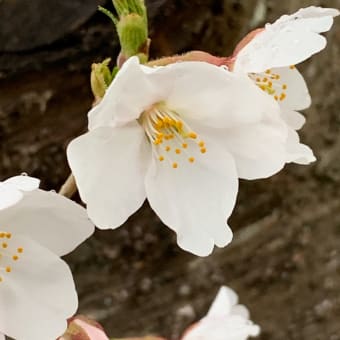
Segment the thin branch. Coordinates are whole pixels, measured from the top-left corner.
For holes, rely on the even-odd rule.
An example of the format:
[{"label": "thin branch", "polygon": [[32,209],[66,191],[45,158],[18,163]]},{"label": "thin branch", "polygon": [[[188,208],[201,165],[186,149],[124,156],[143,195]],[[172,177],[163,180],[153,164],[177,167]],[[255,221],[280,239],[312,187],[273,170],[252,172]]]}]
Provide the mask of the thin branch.
[{"label": "thin branch", "polygon": [[76,184],[75,179],[72,173],[71,173],[65,182],[61,187],[58,193],[68,198],[70,198],[77,192],[77,188]]}]

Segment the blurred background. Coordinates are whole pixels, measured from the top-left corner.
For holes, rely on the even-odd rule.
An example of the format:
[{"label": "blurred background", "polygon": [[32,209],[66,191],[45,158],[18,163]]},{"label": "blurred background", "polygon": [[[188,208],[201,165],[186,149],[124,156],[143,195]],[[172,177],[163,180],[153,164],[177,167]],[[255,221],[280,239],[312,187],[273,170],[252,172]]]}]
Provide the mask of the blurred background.
[{"label": "blurred background", "polygon": [[[297,339],[320,340],[340,340],[340,138],[340,23],[337,19],[334,28],[327,34],[328,48],[299,67],[308,83],[313,100],[312,107],[305,111],[307,122],[301,133],[302,140],[313,148],[319,161],[310,166],[290,165],[271,179],[241,183],[238,202],[230,223],[236,235],[232,245],[206,258],[199,258],[179,250],[173,233],[161,223],[146,203],[124,226],[114,231],[99,232],[66,258],[73,270],[80,298],[80,311],[99,320],[111,336],[120,337],[153,333],[176,339],[187,326],[205,314],[220,285],[227,284],[239,293],[241,302],[249,307],[253,320],[263,328],[260,339],[277,340]],[[111,1],[89,0],[0,0],[0,180],[23,172],[41,178],[44,189],[58,189],[69,173],[64,150],[70,140],[86,130],[86,114],[92,102],[89,80],[90,64],[111,56],[114,61],[120,49],[110,20],[96,10],[98,3],[112,9]],[[219,55],[228,55],[236,44],[248,31],[304,6],[315,5],[340,8],[340,0],[315,1],[309,0],[248,0],[148,0],[152,58],[198,49]]]}]

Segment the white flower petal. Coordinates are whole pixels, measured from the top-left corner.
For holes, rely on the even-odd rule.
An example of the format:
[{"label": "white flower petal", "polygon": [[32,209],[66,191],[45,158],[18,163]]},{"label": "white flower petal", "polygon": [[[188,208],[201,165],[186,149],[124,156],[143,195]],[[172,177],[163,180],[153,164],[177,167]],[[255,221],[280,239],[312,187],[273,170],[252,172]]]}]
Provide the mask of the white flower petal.
[{"label": "white flower petal", "polygon": [[93,233],[94,227],[88,218],[86,211],[83,207],[64,197],[53,192],[49,192],[38,189],[30,192],[27,192],[19,203],[0,212],[0,225],[4,228],[16,233],[29,236],[47,248],[60,256],[64,255],[70,252]]},{"label": "white flower petal", "polygon": [[2,183],[0,183],[0,210],[5,209],[16,204],[23,198],[23,193],[14,187],[10,185]]},{"label": "white flower petal", "polygon": [[276,68],[272,69],[272,72],[280,76],[280,83],[284,83],[287,88],[283,90],[286,95],[285,99],[279,102],[281,107],[286,109],[295,110],[302,110],[308,108],[311,104],[311,98],[307,86],[303,77],[297,69],[296,67],[284,67],[282,68]]},{"label": "white flower petal", "polygon": [[299,164],[306,165],[311,163],[315,161],[316,159],[313,153],[313,152],[307,145],[300,143],[300,139],[296,131],[292,129],[290,129],[288,133],[287,144],[287,156],[286,161],[287,163],[291,162]]},{"label": "white flower petal", "polygon": [[67,150],[68,161],[75,177],[81,198],[87,205],[88,215],[99,228],[105,229],[119,227],[133,213],[140,207],[145,199],[144,177],[146,169],[150,161],[150,155],[146,143],[146,138],[143,130],[136,122],[126,126],[117,128],[99,128],[91,131],[77,138],[70,143]]},{"label": "white flower petal", "polygon": [[235,74],[221,67],[219,67],[203,62],[182,62],[175,64],[169,65],[167,70],[163,70],[164,74],[168,71],[168,77],[173,77],[173,88],[165,100],[168,106],[173,109],[187,119],[194,120],[208,126],[217,127],[232,127],[247,123],[252,123],[261,120],[265,112],[275,110],[275,105],[270,98],[254,85],[250,79],[245,75]]},{"label": "white flower petal", "polygon": [[335,9],[328,9],[313,7],[309,7],[301,10],[291,15],[285,15],[271,25],[267,24],[264,30],[256,35],[253,39],[240,50],[236,57],[234,68],[235,71],[249,72],[261,72],[269,68],[279,67],[283,67],[300,63],[321,50],[326,46],[326,39],[319,34],[330,29],[333,23],[333,17],[338,15],[339,11]]},{"label": "white flower petal", "polygon": [[287,129],[286,125],[283,121],[266,119],[268,120],[255,124],[245,125],[241,127],[232,129],[219,129],[214,132],[214,136],[215,140],[233,155],[236,165],[239,178],[253,180],[251,179],[266,178],[280,171],[284,167],[286,158],[286,149]]},{"label": "white flower petal", "polygon": [[31,191],[36,189],[39,187],[40,181],[39,179],[27,176],[22,175],[20,176],[15,176],[8,179],[0,183],[0,210],[7,208],[14,205],[22,199],[23,195],[22,191]]},{"label": "white flower petal", "polygon": [[236,305],[231,308],[231,314],[233,315],[237,315],[242,317],[246,319],[248,319],[250,318],[250,314],[248,308],[243,305]]},{"label": "white flower petal", "polygon": [[36,189],[39,188],[40,182],[40,180],[36,178],[25,175],[21,175],[19,176],[15,176],[8,179],[3,182],[4,183],[11,185],[17,189],[23,191],[31,191]]},{"label": "white flower petal", "polygon": [[0,284],[0,299],[1,303],[0,314],[0,328],[2,332],[11,337],[19,339],[30,339],[39,340],[54,339],[63,334],[67,326],[67,318],[73,315],[77,308],[77,297],[71,272],[66,263],[56,255],[34,241],[22,236],[12,235],[7,250],[13,250],[23,246],[23,253],[19,255],[19,259],[10,263],[12,270],[10,273],[1,274],[3,280]]},{"label": "white flower petal", "polygon": [[[146,185],[147,197],[151,206],[164,223],[177,233],[179,246],[197,255],[206,256],[212,252],[214,244],[221,247],[229,243],[232,238],[232,233],[225,221],[230,215],[235,203],[238,187],[237,175],[233,159],[231,156],[204,138],[206,142],[207,152],[203,156],[197,149],[190,150],[190,155],[183,154],[174,156],[174,160],[179,164],[175,170],[166,158],[163,162],[153,159],[151,167],[146,176]],[[187,159],[191,156],[195,157],[195,163],[190,163]]]},{"label": "white flower petal", "polygon": [[236,75],[220,67],[203,62],[183,62],[168,65],[164,67],[152,68],[138,64],[137,58],[130,58],[124,65],[122,69],[107,91],[101,103],[92,109],[89,114],[89,130],[102,126],[120,126],[139,117],[143,111],[160,102],[165,102],[168,107],[178,112],[181,116],[205,122],[205,124],[217,127],[224,126],[230,127],[244,123],[251,123],[260,120],[265,112],[272,109],[274,105],[271,100],[256,87],[252,83],[246,75]]},{"label": "white flower petal", "polygon": [[246,340],[250,336],[257,336],[260,332],[260,328],[249,320],[249,313],[245,306],[241,305],[237,305],[238,296],[233,290],[227,287],[221,287],[207,315],[196,324],[189,328],[182,339],[183,340],[234,340]]},{"label": "white flower petal", "polygon": [[282,109],[281,112],[281,116],[285,122],[286,122],[289,127],[295,130],[298,130],[302,128],[302,127],[305,123],[306,119],[301,113],[291,110],[286,109]]},{"label": "white flower petal", "polygon": [[223,285],[220,289],[207,314],[207,317],[221,317],[229,315],[231,312],[232,307],[233,307],[237,304],[238,300],[238,298],[237,294],[233,290],[228,287],[224,286]]},{"label": "white flower petal", "polygon": [[334,8],[327,8],[312,6],[307,7],[299,9],[298,11],[290,15],[284,15],[279,18],[275,23],[276,25],[280,25],[288,23],[294,27],[298,27],[302,29],[307,29],[314,32],[321,33],[329,31],[333,24],[333,18],[339,15],[339,10]]},{"label": "white flower petal", "polygon": [[161,99],[161,93],[162,87],[159,83],[151,81],[149,74],[153,69],[149,67],[149,72],[145,72],[139,62],[138,57],[133,57],[126,61],[121,69],[107,90],[102,101],[91,110],[88,115],[89,121],[89,130],[104,126],[119,126],[138,118],[143,111],[149,106]]},{"label": "white flower petal", "polygon": [[5,337],[5,335],[0,333],[0,340],[6,340]]},{"label": "white flower petal", "polygon": [[183,340],[247,340],[249,337],[258,336],[260,332],[260,327],[250,322],[242,317],[234,315],[230,315],[227,319],[223,318],[205,318],[200,321],[190,329],[187,332],[182,339]]}]

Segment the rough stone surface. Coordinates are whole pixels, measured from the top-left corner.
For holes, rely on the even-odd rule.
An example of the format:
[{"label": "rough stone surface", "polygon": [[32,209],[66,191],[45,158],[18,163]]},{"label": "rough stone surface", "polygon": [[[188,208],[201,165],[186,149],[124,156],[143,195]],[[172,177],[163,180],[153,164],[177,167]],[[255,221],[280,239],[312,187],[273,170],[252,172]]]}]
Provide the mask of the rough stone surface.
[{"label": "rough stone surface", "polygon": [[46,1],[44,0],[36,0],[32,1],[28,0],[2,0],[0,3],[0,50],[11,52],[23,51],[50,44],[63,37],[67,33],[73,31],[79,27],[96,11],[97,7],[102,1],[86,0],[59,1],[55,0]]},{"label": "rough stone surface", "polygon": [[[253,318],[262,328],[261,340],[311,340],[340,339],[340,198],[340,117],[339,113],[340,69],[340,23],[338,19],[335,26],[327,36],[329,43],[327,49],[301,66],[313,98],[313,104],[305,113],[308,121],[302,131],[302,139],[314,149],[318,160],[313,166],[290,165],[271,179],[250,182],[242,181],[237,206],[230,222],[236,233],[233,245],[202,259],[183,252],[176,245],[173,233],[163,225],[146,204],[122,227],[115,231],[99,232],[67,258],[74,271],[80,298],[80,311],[94,317],[103,324],[112,336],[121,337],[153,333],[176,339],[187,326],[205,313],[220,285],[227,283],[239,293],[241,301],[249,307]],[[57,189],[69,173],[64,152],[68,141],[86,130],[86,113],[92,101],[89,85],[89,70],[92,61],[98,61],[110,56],[115,60],[118,50],[111,23],[102,14],[92,12],[96,5],[94,1],[85,1],[72,18],[54,17],[63,6],[49,13],[59,24],[54,35],[47,37],[43,29],[36,24],[41,13],[39,8],[35,8],[35,14],[27,17],[26,26],[31,28],[34,41],[23,41],[6,48],[0,34],[0,50],[12,51],[0,53],[0,177],[4,178],[24,171],[42,178],[44,189]],[[202,49],[221,55],[229,53],[237,41],[250,29],[307,5],[339,6],[339,0],[316,1],[302,0],[275,1],[271,0],[246,1],[220,0],[149,0],[152,57],[182,52],[192,49]],[[12,1],[2,0],[0,4],[0,32],[13,29],[13,23],[8,20],[2,21],[4,7],[13,5]],[[29,14],[35,1],[25,1],[28,7],[18,10]],[[55,3],[45,1],[44,10]],[[70,1],[59,1],[64,5]]]}]

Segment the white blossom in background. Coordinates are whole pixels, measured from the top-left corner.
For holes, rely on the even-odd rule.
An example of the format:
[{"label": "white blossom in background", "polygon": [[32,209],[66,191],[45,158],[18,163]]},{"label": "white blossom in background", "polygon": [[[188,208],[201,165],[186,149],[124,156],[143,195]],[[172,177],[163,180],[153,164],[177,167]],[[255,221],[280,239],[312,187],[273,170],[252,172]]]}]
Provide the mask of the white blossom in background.
[{"label": "white blossom in background", "polygon": [[152,208],[166,225],[177,233],[178,244],[184,249],[198,255],[209,255],[215,245],[221,247],[226,245],[232,240],[232,233],[226,222],[233,209],[238,189],[238,178],[242,175],[251,178],[267,177],[279,171],[285,164],[287,130],[285,122],[280,118],[279,105],[252,83],[248,76],[231,73],[224,68],[201,62],[183,62],[155,68],[147,67],[139,64],[138,58],[133,57],[126,62],[108,89],[102,101],[89,112],[89,131],[71,142],[67,150],[68,160],[76,181],[81,198],[87,205],[88,215],[100,229],[117,228],[144,203],[146,196]]},{"label": "white blossom in background", "polygon": [[86,210],[75,203],[53,192],[49,192],[38,189],[39,180],[26,176],[17,176],[5,181],[0,185],[6,185],[6,190],[0,190],[0,207],[7,207],[0,210],[0,332],[12,338],[23,340],[54,340],[64,332],[67,326],[67,319],[75,313],[78,304],[76,292],[71,272],[67,264],[59,257],[70,252],[94,232],[94,227],[87,217]]},{"label": "white blossom in background", "polygon": [[238,297],[234,291],[227,287],[223,286],[220,289],[207,315],[197,323],[190,327],[185,333],[181,340],[245,340],[251,337],[258,336],[260,332],[260,327],[249,320],[249,310],[244,306],[238,304]]},{"label": "white blossom in background", "polygon": [[299,143],[299,137],[295,130],[300,129],[305,122],[304,116],[296,111],[308,108],[312,102],[304,79],[295,66],[325,48],[327,42],[325,37],[319,34],[329,30],[333,23],[333,18],[340,14],[337,9],[310,6],[299,10],[291,15],[284,15],[272,24],[267,24],[264,28],[256,30],[250,33],[238,44],[232,57],[228,63],[230,68],[235,72],[245,73],[264,91],[273,97],[280,104],[282,116],[289,126],[287,145],[287,162],[293,162],[301,164],[307,164],[315,160],[312,150],[307,146]]}]

